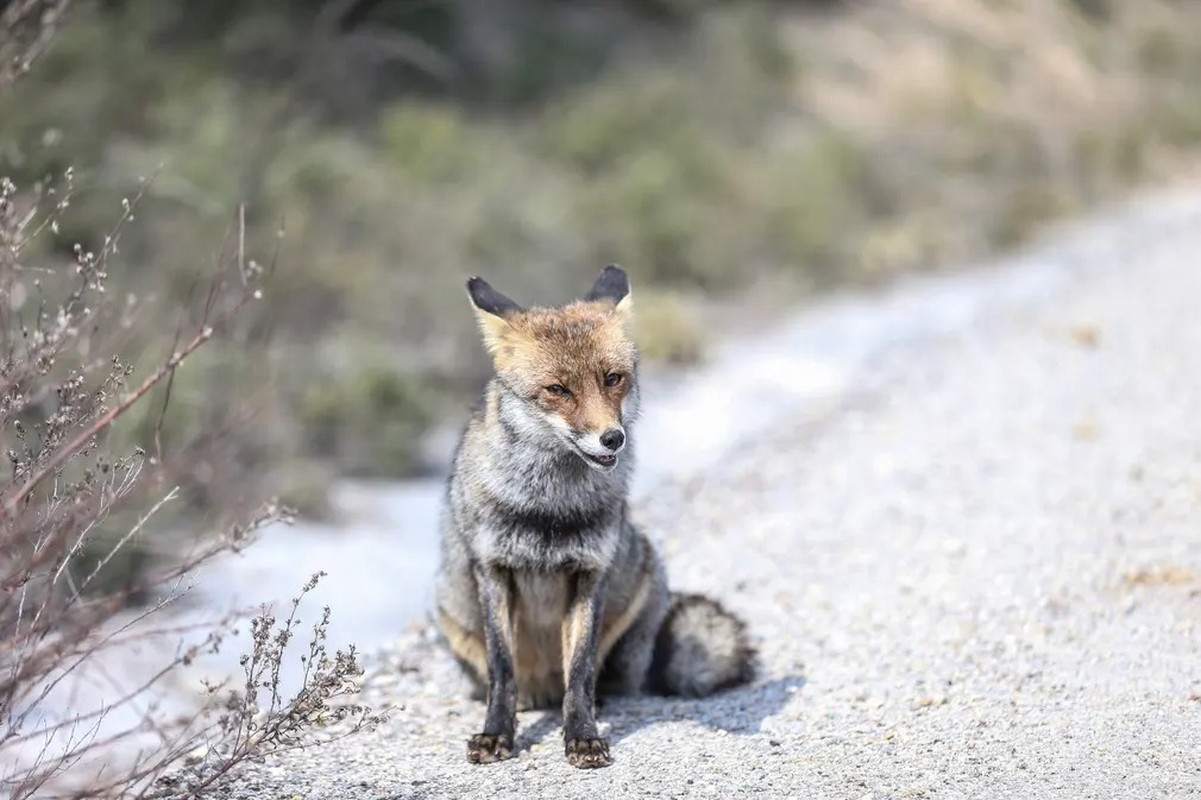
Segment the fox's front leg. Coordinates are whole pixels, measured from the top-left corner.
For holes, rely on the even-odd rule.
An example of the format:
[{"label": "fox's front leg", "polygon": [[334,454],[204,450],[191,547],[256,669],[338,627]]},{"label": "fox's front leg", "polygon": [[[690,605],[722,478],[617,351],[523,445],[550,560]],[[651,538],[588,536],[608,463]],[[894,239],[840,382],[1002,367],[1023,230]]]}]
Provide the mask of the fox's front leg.
[{"label": "fox's front leg", "polygon": [[565,753],[569,763],[579,768],[593,768],[607,766],[611,763],[608,744],[598,733],[595,715],[595,693],[599,631],[603,610],[602,581],[597,573],[585,572],[576,574],[567,617],[563,621],[562,642],[566,688],[563,702]]},{"label": "fox's front leg", "polygon": [[483,732],[472,737],[467,743],[467,759],[473,763],[489,763],[509,758],[512,754],[516,720],[517,686],[514,668],[512,625],[513,585],[511,572],[500,568],[480,566],[476,571],[480,604],[484,621],[488,679],[487,696],[487,709]]}]

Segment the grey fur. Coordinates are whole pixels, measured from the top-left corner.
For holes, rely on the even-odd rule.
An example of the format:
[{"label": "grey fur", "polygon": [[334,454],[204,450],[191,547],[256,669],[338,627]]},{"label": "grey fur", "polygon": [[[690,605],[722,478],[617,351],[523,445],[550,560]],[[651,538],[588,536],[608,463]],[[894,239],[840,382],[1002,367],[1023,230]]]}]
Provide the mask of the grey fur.
[{"label": "grey fur", "polygon": [[725,688],[748,681],[753,677],[755,654],[748,642],[744,624],[712,599],[698,595],[677,595],[672,596],[672,603],[657,640],[649,688],[665,693],[690,697],[703,697]]}]

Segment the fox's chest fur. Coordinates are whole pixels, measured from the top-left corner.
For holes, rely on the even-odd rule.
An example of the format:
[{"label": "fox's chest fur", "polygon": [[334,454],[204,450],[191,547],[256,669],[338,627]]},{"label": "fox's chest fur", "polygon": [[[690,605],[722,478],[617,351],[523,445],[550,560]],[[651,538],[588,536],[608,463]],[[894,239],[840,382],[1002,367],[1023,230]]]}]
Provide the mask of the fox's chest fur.
[{"label": "fox's chest fur", "polygon": [[548,450],[518,428],[518,423],[508,418],[504,386],[493,385],[489,390],[486,408],[471,422],[456,461],[459,466],[450,487],[450,505],[457,529],[467,532],[472,557],[485,564],[532,572],[572,569],[602,570],[612,563],[626,519],[626,495],[632,451],[627,448],[626,458],[614,471],[602,474],[585,466],[576,455]]}]

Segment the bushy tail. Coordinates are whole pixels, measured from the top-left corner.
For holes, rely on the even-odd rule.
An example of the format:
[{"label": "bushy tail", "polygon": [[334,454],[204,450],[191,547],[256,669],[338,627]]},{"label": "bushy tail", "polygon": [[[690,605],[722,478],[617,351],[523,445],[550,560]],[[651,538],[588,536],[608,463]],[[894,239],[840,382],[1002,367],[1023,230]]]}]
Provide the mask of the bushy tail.
[{"label": "bushy tail", "polygon": [[754,674],[755,652],[749,643],[744,623],[712,599],[700,595],[672,593],[669,610],[656,639],[647,684],[650,691],[661,694],[689,697],[701,697],[751,680]]}]

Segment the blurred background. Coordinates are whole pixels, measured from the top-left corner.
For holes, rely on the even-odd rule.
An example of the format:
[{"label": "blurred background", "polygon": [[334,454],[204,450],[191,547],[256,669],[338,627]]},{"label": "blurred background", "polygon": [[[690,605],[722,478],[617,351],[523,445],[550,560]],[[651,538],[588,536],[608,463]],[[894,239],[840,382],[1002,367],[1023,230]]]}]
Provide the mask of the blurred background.
[{"label": "blurred background", "polygon": [[[1191,173],[1201,141],[1201,12],[1191,2],[1090,0],[903,0],[899,2],[616,0],[95,0],[74,3],[43,59],[0,100],[0,172],[22,186],[73,167],[77,194],[54,244],[97,246],[143,177],[153,176],[109,278],[112,289],[162,297],[163,336],[174,333],[169,314],[187,299],[245,201],[248,249],[269,253],[282,227],[278,266],[255,317],[238,336],[207,347],[176,379],[164,435],[186,438],[192,428],[228,423],[235,401],[257,421],[236,437],[238,473],[219,476],[230,485],[261,479],[310,516],[328,511],[324,489],[336,475],[394,478],[438,472],[449,453],[444,425],[457,426],[487,371],[461,288],[466,275],[481,274],[528,303],[557,303],[580,292],[604,263],[622,262],[636,281],[643,346],[651,362],[701,363],[718,332],[751,327],[826,289],[879,282],[899,273],[958,265],[1023,242],[1048,221],[1080,211],[1138,185]],[[194,475],[192,500],[203,505],[215,476]]]},{"label": "blurred background", "polygon": [[[626,265],[634,280],[640,338],[651,376],[664,376],[657,407],[682,414],[670,375],[715,375],[755,357],[753,347],[717,355],[731,338],[752,342],[824,291],[880,286],[899,275],[964,267],[1022,244],[1047,225],[1143,187],[1195,178],[1201,146],[1201,9],[1187,0],[897,0],[893,2],[691,0],[76,0],[33,69],[0,97],[0,174],[25,187],[71,171],[76,193],[54,236],[37,240],[47,260],[101,245],[127,199],[143,193],[109,268],[108,292],[148,299],[159,323],[137,327],[130,350],[157,354],[170,346],[181,310],[203,295],[204,277],[244,206],[245,250],[278,264],[255,308],[178,371],[160,427],[161,402],[144,404],[113,428],[114,448],[192,441],[203,432],[214,446],[178,459],[185,511],[204,514],[242,498],[277,493],[310,523],[272,535],[204,584],[214,591],[287,596],[317,567],[330,569],[330,598],[357,598],[341,617],[350,637],[370,646],[424,611],[420,596],[433,571],[438,486],[458,430],[488,371],[463,291],[464,278],[479,273],[524,303],[557,303],[578,295],[609,261]],[[136,571],[157,545],[147,537],[105,568]],[[819,370],[792,386],[799,393],[837,381]]]}]

